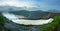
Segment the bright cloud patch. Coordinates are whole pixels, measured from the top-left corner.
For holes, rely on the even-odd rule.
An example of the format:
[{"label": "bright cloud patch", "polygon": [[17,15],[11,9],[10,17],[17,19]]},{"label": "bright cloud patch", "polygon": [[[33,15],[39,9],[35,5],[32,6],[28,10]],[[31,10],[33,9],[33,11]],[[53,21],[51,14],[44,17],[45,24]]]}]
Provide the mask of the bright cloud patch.
[{"label": "bright cloud patch", "polygon": [[36,9],[34,8],[39,8],[40,10],[44,10],[44,11],[52,9],[55,9],[60,10],[60,0],[1,0],[0,2],[0,6],[4,6],[7,5],[12,6],[21,7],[30,8],[28,9],[33,8]]},{"label": "bright cloud patch", "polygon": [[29,3],[20,1],[14,0],[7,0],[3,1],[3,0],[0,2],[0,5],[4,6],[7,5],[19,7],[38,7],[36,5]]}]

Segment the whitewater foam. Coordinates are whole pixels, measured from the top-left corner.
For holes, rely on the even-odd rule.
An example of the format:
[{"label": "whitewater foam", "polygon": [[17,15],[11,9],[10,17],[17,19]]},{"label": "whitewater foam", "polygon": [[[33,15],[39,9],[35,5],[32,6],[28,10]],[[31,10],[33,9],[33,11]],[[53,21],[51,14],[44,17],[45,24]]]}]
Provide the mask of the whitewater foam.
[{"label": "whitewater foam", "polygon": [[45,24],[50,23],[54,20],[51,18],[50,18],[46,20],[47,19],[43,20],[45,19],[35,20],[30,20],[24,19],[20,19],[13,14],[9,13],[2,13],[3,16],[12,21],[15,23],[19,24],[30,25],[41,25]]}]

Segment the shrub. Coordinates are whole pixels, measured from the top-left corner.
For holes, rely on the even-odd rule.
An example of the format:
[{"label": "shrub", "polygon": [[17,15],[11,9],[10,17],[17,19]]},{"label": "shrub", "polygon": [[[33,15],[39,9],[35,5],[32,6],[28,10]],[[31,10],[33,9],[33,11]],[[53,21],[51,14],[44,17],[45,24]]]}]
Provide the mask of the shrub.
[{"label": "shrub", "polygon": [[39,31],[56,31],[56,29],[60,24],[60,16],[56,16],[52,19],[54,19],[54,21],[46,25],[41,25],[41,30]]}]

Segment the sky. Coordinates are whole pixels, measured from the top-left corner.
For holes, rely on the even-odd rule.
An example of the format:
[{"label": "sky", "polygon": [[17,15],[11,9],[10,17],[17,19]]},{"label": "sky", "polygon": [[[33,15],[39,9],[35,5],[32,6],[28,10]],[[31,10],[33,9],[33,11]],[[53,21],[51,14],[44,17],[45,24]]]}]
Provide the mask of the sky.
[{"label": "sky", "polygon": [[0,0],[0,6],[5,6],[6,5],[19,7],[25,7],[30,8],[35,7],[41,9],[39,10],[43,10],[47,11],[45,10],[55,9],[60,10],[60,0]]}]

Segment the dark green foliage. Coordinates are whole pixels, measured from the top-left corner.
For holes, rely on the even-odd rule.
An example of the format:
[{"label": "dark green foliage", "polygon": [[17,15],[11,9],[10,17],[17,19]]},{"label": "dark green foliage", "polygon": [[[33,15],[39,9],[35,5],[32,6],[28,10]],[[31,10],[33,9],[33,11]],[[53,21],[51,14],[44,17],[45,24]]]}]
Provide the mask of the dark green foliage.
[{"label": "dark green foliage", "polygon": [[1,15],[0,16],[0,26],[3,26],[5,22],[5,18]]},{"label": "dark green foliage", "polygon": [[54,21],[46,25],[42,25],[41,27],[41,31],[56,31],[57,28],[60,24],[60,16],[55,16],[54,19]]},{"label": "dark green foliage", "polygon": [[0,14],[0,31],[10,31],[8,29],[4,27],[5,21],[6,23],[6,18],[4,17]]}]

